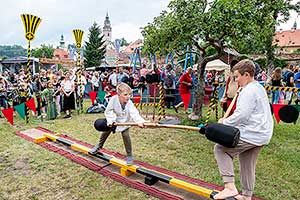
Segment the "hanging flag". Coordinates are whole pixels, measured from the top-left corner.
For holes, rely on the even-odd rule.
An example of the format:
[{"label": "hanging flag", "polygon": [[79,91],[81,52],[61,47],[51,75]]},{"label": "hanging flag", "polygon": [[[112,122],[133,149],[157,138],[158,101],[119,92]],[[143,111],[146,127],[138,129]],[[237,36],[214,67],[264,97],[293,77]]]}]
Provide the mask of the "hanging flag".
[{"label": "hanging flag", "polygon": [[25,120],[25,105],[26,104],[22,103],[21,104],[14,106],[14,108],[16,111],[21,117],[22,118]]},{"label": "hanging flag", "polygon": [[110,96],[113,96],[117,94],[118,93],[113,91],[109,93],[112,95]]},{"label": "hanging flag", "polygon": [[298,104],[294,105],[293,105],[298,111],[299,113],[300,111],[300,105],[296,105]]},{"label": "hanging flag", "polygon": [[26,106],[36,114],[36,108],[34,100],[34,98],[29,99],[26,103],[25,101],[25,104]]},{"label": "hanging flag", "polygon": [[274,115],[277,122],[278,124],[280,122],[279,111],[282,107],[287,106],[284,104],[272,104]]},{"label": "hanging flag", "polygon": [[10,107],[12,108],[3,109],[2,112],[4,116],[12,126],[14,124],[13,117],[14,108]]},{"label": "hanging flag", "polygon": [[190,102],[191,94],[189,93],[185,94],[180,94],[182,100],[184,104],[184,109],[187,110]]},{"label": "hanging flag", "polygon": [[133,96],[133,99],[134,103],[140,103],[141,99],[141,97],[139,96]]},{"label": "hanging flag", "polygon": [[98,91],[97,98],[98,96],[100,100],[103,104],[104,101],[104,98],[106,94],[104,91]]},{"label": "hanging flag", "polygon": [[95,98],[96,100],[97,92],[93,91],[92,91],[88,93],[91,100],[92,104],[94,104]]}]

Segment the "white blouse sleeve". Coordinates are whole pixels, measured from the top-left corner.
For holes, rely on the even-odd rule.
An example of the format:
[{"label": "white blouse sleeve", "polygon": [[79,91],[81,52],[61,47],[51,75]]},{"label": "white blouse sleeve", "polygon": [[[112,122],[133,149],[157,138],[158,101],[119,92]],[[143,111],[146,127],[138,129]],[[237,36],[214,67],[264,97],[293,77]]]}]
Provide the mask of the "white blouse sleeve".
[{"label": "white blouse sleeve", "polygon": [[116,100],[116,98],[111,98],[110,101],[109,101],[104,114],[105,114],[106,119],[107,121],[107,125],[110,125],[114,123],[115,121],[116,123],[117,116],[114,110],[114,104],[117,103]]},{"label": "white blouse sleeve", "polygon": [[128,105],[130,116],[134,122],[138,123],[142,123],[146,121],[141,117],[141,116],[131,100],[129,100],[128,103]]}]

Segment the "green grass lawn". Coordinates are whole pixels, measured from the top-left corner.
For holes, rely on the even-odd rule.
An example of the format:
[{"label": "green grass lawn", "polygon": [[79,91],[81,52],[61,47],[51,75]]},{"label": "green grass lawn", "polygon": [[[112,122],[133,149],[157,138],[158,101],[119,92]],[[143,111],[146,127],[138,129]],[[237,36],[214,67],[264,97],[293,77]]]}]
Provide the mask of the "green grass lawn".
[{"label": "green grass lawn", "polygon": [[[66,200],[73,199],[155,199],[140,191],[125,186],[119,183],[95,173],[61,156],[15,135],[16,131],[38,126],[42,126],[57,132],[63,133],[75,138],[95,145],[99,138],[99,133],[93,129],[93,124],[96,119],[104,116],[100,114],[83,114],[79,115],[74,114],[72,120],[58,119],[50,123],[32,122],[28,125],[16,115],[15,122],[18,128],[13,127],[4,119],[0,118],[0,199],[62,199]],[[147,129],[131,128],[131,134],[135,159],[145,162],[215,184],[222,185],[217,166],[213,153],[213,143],[205,139],[205,137],[196,132],[190,131],[167,129]],[[270,144],[264,147],[259,157],[257,168],[255,195],[262,198],[275,200],[279,199],[300,200],[299,188],[300,166],[300,124],[286,124],[281,122],[275,125],[273,137]],[[105,148],[125,154],[123,142],[120,134],[112,134],[107,141]],[[238,165],[236,161],[237,185],[239,186]],[[195,124],[184,118],[183,123],[191,125]],[[175,114],[173,110],[166,110],[170,114]],[[179,113],[178,116],[185,117],[185,114]],[[216,120],[211,116],[212,121]]]}]

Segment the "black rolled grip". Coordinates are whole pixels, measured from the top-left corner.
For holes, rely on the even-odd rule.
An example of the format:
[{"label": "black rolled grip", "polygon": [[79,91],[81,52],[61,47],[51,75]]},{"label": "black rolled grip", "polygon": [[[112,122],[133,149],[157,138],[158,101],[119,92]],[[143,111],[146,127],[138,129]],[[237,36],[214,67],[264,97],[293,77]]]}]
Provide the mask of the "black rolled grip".
[{"label": "black rolled grip", "polygon": [[112,129],[112,127],[107,126],[107,120],[105,119],[100,119],[102,118],[98,119],[94,122],[94,126],[97,131],[105,132],[113,130]]},{"label": "black rolled grip", "polygon": [[219,123],[208,123],[208,124],[200,128],[199,132],[202,134],[204,134],[208,140],[215,142],[229,148],[233,148],[237,145],[240,138],[240,132],[237,128]]},{"label": "black rolled grip", "polygon": [[116,131],[117,126],[113,123],[111,127],[111,130],[114,134]]}]

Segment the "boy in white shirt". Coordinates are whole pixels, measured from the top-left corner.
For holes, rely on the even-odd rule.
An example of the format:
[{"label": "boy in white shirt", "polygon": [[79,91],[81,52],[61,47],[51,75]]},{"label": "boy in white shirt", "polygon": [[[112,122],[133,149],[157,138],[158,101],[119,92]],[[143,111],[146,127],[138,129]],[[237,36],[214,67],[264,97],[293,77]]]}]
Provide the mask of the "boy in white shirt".
[{"label": "boy in white shirt", "polygon": [[[258,82],[254,80],[255,64],[251,61],[246,59],[241,61],[234,66],[232,70],[233,71],[235,80],[242,89],[238,97],[235,111],[232,115],[225,119],[221,118],[218,122],[227,125],[237,127],[240,131],[240,140],[238,144],[235,148],[228,148],[218,144],[215,145],[214,151],[220,173],[225,184],[225,189],[218,194],[214,195],[214,199],[225,199],[231,197],[233,197],[238,200],[251,200],[253,193],[255,182],[255,168],[258,155],[264,145],[269,144],[273,131],[273,119],[271,113],[268,97],[266,91]],[[234,177],[233,158],[238,155],[240,167],[240,176],[242,188],[242,195],[238,195],[237,189],[234,183]]]},{"label": "boy in white shirt", "polygon": [[[116,122],[120,123],[133,121],[137,123],[139,127],[143,128],[145,120],[141,117],[138,111],[130,99],[132,91],[130,87],[126,83],[122,83],[117,86],[117,91],[118,95],[113,96],[108,103],[104,114],[106,118],[108,126],[112,126]],[[132,147],[129,132],[129,127],[119,126],[116,128],[116,132],[121,132],[122,134],[124,144],[127,155],[127,165],[132,165],[133,163]],[[103,146],[111,131],[102,132],[99,142],[90,152],[90,153],[94,154],[98,152]]]}]

